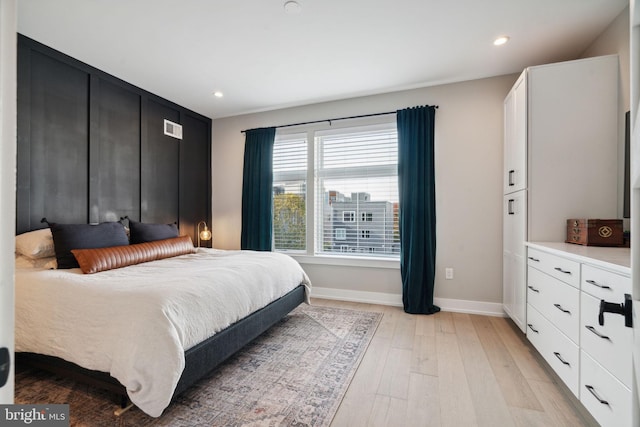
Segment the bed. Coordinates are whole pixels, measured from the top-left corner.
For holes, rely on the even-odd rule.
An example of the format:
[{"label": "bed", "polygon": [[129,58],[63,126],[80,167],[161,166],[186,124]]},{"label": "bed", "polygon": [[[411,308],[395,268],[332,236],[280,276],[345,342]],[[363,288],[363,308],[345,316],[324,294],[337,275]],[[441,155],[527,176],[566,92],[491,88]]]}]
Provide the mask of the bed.
[{"label": "bed", "polygon": [[16,261],[15,347],[17,360],[93,382],[128,397],[132,403],[151,416],[160,416],[172,399],[235,352],[266,330],[299,304],[308,301],[311,284],[301,267],[289,256],[272,252],[232,251],[198,248],[186,253],[104,270],[93,274],[83,274],[84,268],[51,269],[52,259],[27,257],[20,249]]}]

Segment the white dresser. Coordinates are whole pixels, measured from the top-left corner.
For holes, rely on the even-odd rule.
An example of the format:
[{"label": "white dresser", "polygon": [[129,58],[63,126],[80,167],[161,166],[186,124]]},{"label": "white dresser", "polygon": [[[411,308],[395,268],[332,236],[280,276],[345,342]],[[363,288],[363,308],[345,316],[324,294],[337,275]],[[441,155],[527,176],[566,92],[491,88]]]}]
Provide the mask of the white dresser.
[{"label": "white dresser", "polygon": [[563,243],[529,242],[527,248],[527,337],[544,358],[601,426],[634,426],[632,390],[632,354],[633,330],[625,325],[625,315],[605,311],[600,319],[601,302],[605,300],[604,309],[624,311],[625,295],[631,294],[630,250],[626,248],[610,248],[588,247]]}]

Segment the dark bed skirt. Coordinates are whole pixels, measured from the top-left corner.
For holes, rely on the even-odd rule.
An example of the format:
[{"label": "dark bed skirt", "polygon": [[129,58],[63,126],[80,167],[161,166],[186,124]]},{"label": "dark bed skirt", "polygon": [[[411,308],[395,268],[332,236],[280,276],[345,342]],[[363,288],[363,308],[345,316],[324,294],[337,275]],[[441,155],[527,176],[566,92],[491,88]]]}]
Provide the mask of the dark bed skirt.
[{"label": "dark bed skirt", "polygon": [[[185,367],[173,395],[174,398],[184,391],[243,347],[271,327],[296,307],[305,301],[305,287],[301,285],[277,300],[251,314],[204,341],[185,351]],[[123,406],[128,399],[125,387],[107,373],[83,368],[75,364],[56,357],[32,353],[15,353],[17,366],[31,366],[45,370],[113,392],[120,396],[120,401]]]}]

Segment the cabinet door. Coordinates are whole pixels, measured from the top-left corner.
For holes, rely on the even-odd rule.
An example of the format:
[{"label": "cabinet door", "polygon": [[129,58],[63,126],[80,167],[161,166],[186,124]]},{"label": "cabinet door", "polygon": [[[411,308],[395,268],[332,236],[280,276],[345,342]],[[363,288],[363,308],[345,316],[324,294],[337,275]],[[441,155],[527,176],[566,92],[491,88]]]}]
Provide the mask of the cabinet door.
[{"label": "cabinet door", "polygon": [[503,243],[503,299],[505,307],[505,311],[520,328],[525,332],[526,320],[526,253],[524,243],[526,239],[526,190],[504,196]]},{"label": "cabinet door", "polygon": [[525,74],[524,72],[505,99],[504,108],[504,195],[522,190],[526,188],[526,176],[527,124],[527,108]]},{"label": "cabinet door", "polygon": [[513,314],[515,299],[514,294],[513,277],[514,263],[512,254],[505,249],[503,252],[503,308],[505,312],[510,318],[514,318],[514,312]]}]

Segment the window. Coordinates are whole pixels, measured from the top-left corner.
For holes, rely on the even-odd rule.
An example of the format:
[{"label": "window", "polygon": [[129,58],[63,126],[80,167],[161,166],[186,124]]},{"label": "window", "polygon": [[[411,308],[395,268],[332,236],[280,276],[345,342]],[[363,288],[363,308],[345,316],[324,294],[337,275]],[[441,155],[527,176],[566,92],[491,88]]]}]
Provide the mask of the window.
[{"label": "window", "polygon": [[[397,177],[397,131],[394,123],[384,126],[376,126],[319,131],[315,133],[315,169],[316,219],[315,223],[317,240],[315,254],[341,253],[341,244],[348,243],[358,256],[399,256],[399,244],[397,212],[398,200]],[[344,235],[346,241],[334,242],[338,235],[333,231],[342,219],[343,226],[351,223]]]},{"label": "window", "polygon": [[277,133],[274,147],[274,247],[280,251],[292,251],[314,256],[323,255],[375,258],[384,257],[398,259],[400,251],[398,224],[397,153],[397,134],[395,122],[348,128],[331,128],[290,135]]},{"label": "window", "polygon": [[274,249],[282,251],[306,251],[306,215],[307,151],[307,141],[306,134],[301,134],[282,136],[277,136],[274,143],[273,162],[273,223]]},{"label": "window", "polygon": [[343,222],[354,222],[355,220],[355,211],[344,211],[343,214]]}]

